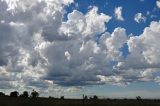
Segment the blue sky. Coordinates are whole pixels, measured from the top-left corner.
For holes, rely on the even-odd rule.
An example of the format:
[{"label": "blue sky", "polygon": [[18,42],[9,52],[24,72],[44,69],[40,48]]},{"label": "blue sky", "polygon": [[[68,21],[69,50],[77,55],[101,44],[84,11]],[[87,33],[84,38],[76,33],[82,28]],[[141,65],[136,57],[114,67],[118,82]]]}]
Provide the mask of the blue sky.
[{"label": "blue sky", "polygon": [[[137,35],[137,36],[142,33],[144,28],[149,25],[151,21],[158,21],[160,17],[160,16],[156,14],[158,14],[160,10],[156,7],[156,1],[158,0],[151,0],[153,1],[147,0],[142,1],[138,0],[131,1],[129,0],[94,0],[86,0],[84,1],[80,0],[76,0],[74,4],[72,4],[66,9],[68,13],[72,12],[75,9],[80,11],[84,13],[88,12],[89,7],[92,6],[96,6],[100,9],[99,10],[98,12],[107,14],[113,17],[114,17],[114,11],[115,7],[123,6],[123,16],[125,19],[125,21],[118,21],[115,19],[112,20],[108,23],[107,24],[108,31],[111,32],[117,27],[122,27],[127,29],[127,33],[130,34]],[[139,24],[134,21],[134,17],[136,13],[140,13],[144,14],[147,18],[146,22],[141,24]],[[151,19],[151,15],[147,16],[147,11],[151,12],[149,13],[151,14],[157,16],[152,18]],[[132,26],[137,26],[135,27]]]},{"label": "blue sky", "polygon": [[81,98],[83,94],[91,96],[93,95],[97,95],[101,97],[120,98],[135,98],[136,96],[140,96],[144,98],[160,98],[160,69],[160,59],[159,61],[160,43],[160,1],[158,0],[61,0],[57,1],[53,0],[21,0],[17,1],[13,0],[0,0],[0,62],[0,91],[7,93],[14,90],[18,90],[19,92],[28,91],[35,89],[39,92],[41,96],[53,96],[58,97],[62,95],[69,97]]}]

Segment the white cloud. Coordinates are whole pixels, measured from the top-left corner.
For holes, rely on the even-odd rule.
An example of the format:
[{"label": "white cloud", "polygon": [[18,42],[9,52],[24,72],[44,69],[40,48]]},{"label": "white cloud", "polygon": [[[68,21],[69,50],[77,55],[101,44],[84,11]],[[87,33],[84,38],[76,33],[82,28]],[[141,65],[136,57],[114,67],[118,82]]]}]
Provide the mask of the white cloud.
[{"label": "white cloud", "polygon": [[151,14],[149,10],[148,12],[147,10],[146,15],[150,15]]},{"label": "white cloud", "polygon": [[117,76],[106,76],[98,75],[97,78],[98,76],[101,80],[101,82],[105,83],[109,84],[107,83],[120,86],[125,86],[129,84],[129,82],[125,82],[125,79],[121,76],[115,75]]},{"label": "white cloud", "polygon": [[158,0],[156,2],[157,7],[160,8],[160,1]]},{"label": "white cloud", "polygon": [[[7,6],[8,6],[7,11],[17,12],[18,11],[25,11],[31,9],[38,3],[47,3],[44,5],[47,5],[46,9],[45,7],[46,12],[52,12],[48,9],[53,9],[57,11],[61,11],[63,9],[63,5],[68,5],[74,2],[74,0],[61,0],[57,1],[53,0],[1,0],[2,2],[6,2]],[[54,13],[53,11],[52,13]]]},{"label": "white cloud", "polygon": [[97,34],[99,34],[105,31],[106,30],[105,23],[107,23],[111,18],[111,17],[102,13],[99,14],[98,12],[98,8],[97,7],[93,7],[88,13],[84,15],[84,14],[76,10],[75,9],[72,13],[68,14],[68,21],[63,23],[60,29],[60,32],[65,34],[66,35],[75,37],[73,36],[80,34],[84,36],[84,37],[88,37],[92,36],[92,37]]},{"label": "white cloud", "polygon": [[124,19],[122,15],[122,9],[124,8],[120,7],[116,7],[114,11],[116,19],[121,21],[125,20]]},{"label": "white cloud", "polygon": [[[0,54],[0,72],[1,70],[0,76],[3,74],[5,82],[1,80],[0,84],[4,86],[0,88],[4,88],[8,89],[26,90],[35,88],[38,89],[47,89],[51,85],[50,84],[46,82],[47,81],[40,78],[45,75],[46,71],[45,67],[49,64],[47,59],[43,54],[44,49],[48,47],[51,43],[48,40],[50,39],[51,41],[65,39],[65,36],[50,35],[51,28],[56,29],[53,31],[52,29],[52,32],[54,32],[58,34],[58,27],[60,27],[62,17],[63,13],[63,6],[68,5],[73,2],[72,0],[52,1],[41,1],[41,2],[34,0],[23,0],[19,1],[9,0],[3,0],[1,1],[0,2],[0,6],[3,8],[0,10],[2,18],[0,23],[1,33],[0,37],[4,39],[0,39],[0,50],[2,51]],[[2,71],[2,70],[6,70],[7,71]],[[50,14],[48,13],[51,12]],[[8,78],[10,79],[5,79]]]},{"label": "white cloud", "polygon": [[121,52],[119,50],[122,46],[123,48],[124,43],[128,42],[127,41],[127,35],[125,29],[121,28],[116,28],[111,35],[111,37],[107,38],[105,42],[105,44],[108,50],[108,56],[112,56],[111,57],[115,59],[113,60],[118,60],[121,56]]},{"label": "white cloud", "polygon": [[[31,2],[23,1],[13,3],[8,1],[5,1],[8,7],[5,7],[4,1],[0,4],[5,10],[1,10],[2,12],[4,22],[0,22],[1,34],[0,36],[4,38],[0,40],[0,50],[2,51],[0,54],[0,64],[1,70],[7,70],[7,72],[0,73],[0,75],[5,74],[3,79],[9,78],[3,88],[7,88],[20,90],[31,89],[46,90],[55,84],[63,86],[74,86],[98,84],[100,79],[95,76],[101,71],[101,66],[106,66],[106,52],[100,53],[101,49],[94,40],[94,36],[103,32],[106,30],[105,24],[111,19],[111,17],[102,13],[98,13],[98,7],[93,7],[88,13],[84,14],[78,11],[74,10],[72,13],[68,14],[68,18],[67,22],[62,22],[62,18],[64,13],[63,7],[73,2],[74,1],[46,1],[34,1],[34,6]],[[96,70],[100,70],[97,74]]]},{"label": "white cloud", "polygon": [[71,59],[71,56],[69,52],[67,51],[66,50],[65,55],[68,61],[69,60]]},{"label": "white cloud", "polygon": [[86,17],[87,26],[85,31],[84,32],[85,35],[92,35],[99,34],[105,31],[106,30],[105,25],[105,23],[110,22],[108,21],[112,18],[111,17],[102,13],[98,14],[98,8],[97,7],[93,7],[88,13],[85,17]]},{"label": "white cloud", "polygon": [[134,20],[138,23],[143,22],[147,21],[146,20],[146,17],[141,14],[143,13],[139,13],[135,14]]},{"label": "white cloud", "polygon": [[154,79],[155,81],[156,82],[160,84],[160,76],[158,76]]},{"label": "white cloud", "polygon": [[121,69],[119,70],[126,70],[126,72],[130,69],[134,69],[134,71],[137,70],[137,74],[134,74],[136,75],[132,74],[136,72],[132,72],[131,76],[132,75],[135,75],[133,76],[138,77],[139,80],[148,81],[153,81],[156,76],[158,76],[158,74],[153,74],[155,73],[159,73],[159,63],[160,65],[159,57],[160,59],[159,51],[160,53],[159,49],[160,49],[158,45],[159,45],[159,42],[160,22],[152,21],[150,25],[150,26],[145,28],[143,33],[139,36],[135,36],[131,37],[128,41],[129,52],[130,52],[125,61],[121,62],[119,62],[117,66]]}]

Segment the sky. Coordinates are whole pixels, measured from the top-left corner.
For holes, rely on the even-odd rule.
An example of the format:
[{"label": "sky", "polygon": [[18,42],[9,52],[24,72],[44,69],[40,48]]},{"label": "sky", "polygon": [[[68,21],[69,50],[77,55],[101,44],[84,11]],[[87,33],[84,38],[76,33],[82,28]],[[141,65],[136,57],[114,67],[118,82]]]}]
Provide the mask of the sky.
[{"label": "sky", "polygon": [[34,89],[40,93],[40,96],[50,96],[59,97],[62,95],[69,98],[81,98],[83,94],[90,96],[97,95],[100,97],[111,98],[134,98],[139,95],[143,98],[160,98],[160,27],[160,0],[0,0],[0,91],[9,94],[9,92],[16,90],[20,92],[27,91],[31,92]]}]

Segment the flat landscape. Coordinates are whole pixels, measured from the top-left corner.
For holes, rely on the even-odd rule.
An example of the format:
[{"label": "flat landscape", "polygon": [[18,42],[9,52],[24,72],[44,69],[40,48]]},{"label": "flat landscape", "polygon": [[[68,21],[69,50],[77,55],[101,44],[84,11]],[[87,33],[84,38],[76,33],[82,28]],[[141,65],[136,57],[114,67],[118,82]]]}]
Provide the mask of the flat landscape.
[{"label": "flat landscape", "polygon": [[89,99],[84,101],[81,99],[67,99],[61,100],[63,99],[47,98],[24,98],[16,97],[18,98],[10,97],[1,97],[0,100],[0,106],[160,106],[160,100],[144,100],[128,99],[115,99],[111,100],[113,99],[93,100],[89,100]]}]

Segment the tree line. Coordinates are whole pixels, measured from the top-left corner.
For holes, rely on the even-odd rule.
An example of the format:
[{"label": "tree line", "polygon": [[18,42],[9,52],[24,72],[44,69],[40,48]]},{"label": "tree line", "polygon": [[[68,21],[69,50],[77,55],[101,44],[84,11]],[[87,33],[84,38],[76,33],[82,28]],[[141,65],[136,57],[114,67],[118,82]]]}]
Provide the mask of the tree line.
[{"label": "tree line", "polygon": [[[11,93],[9,95],[5,95],[5,93],[1,92],[0,93],[0,97],[6,97],[4,96],[9,97],[17,97],[30,98],[35,98],[39,97],[39,93],[37,91],[33,90],[32,91],[30,94],[26,91],[25,91],[21,94],[20,95],[18,91],[9,92]],[[94,96],[87,98],[89,97],[85,95],[84,94],[82,99],[84,103],[86,99],[87,100],[98,100],[99,99],[98,96],[94,95]],[[135,98],[139,101],[140,101],[143,99],[139,96],[138,96]],[[61,96],[60,99],[64,99],[64,96]],[[49,96],[49,98],[55,98],[50,96]],[[124,100],[127,100],[127,98],[124,98]],[[108,98],[107,100],[112,100]]]},{"label": "tree line", "polygon": [[27,97],[35,98],[39,96],[39,93],[37,91],[33,90],[30,95],[27,91],[25,91],[21,94],[20,95],[18,91],[9,92],[11,93],[9,95],[5,95],[5,93],[1,92],[0,93],[0,97],[6,97],[4,96],[14,97],[18,97],[29,98]]}]

